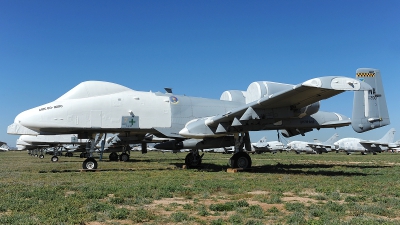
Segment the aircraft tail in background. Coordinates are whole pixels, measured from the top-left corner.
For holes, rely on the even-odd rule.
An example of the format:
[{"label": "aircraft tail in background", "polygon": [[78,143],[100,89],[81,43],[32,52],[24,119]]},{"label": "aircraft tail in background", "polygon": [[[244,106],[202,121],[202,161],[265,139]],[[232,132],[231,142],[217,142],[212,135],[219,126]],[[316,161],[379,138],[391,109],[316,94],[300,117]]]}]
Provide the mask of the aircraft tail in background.
[{"label": "aircraft tail in background", "polygon": [[377,142],[384,143],[393,143],[394,141],[395,129],[393,128],[391,128],[382,138],[377,141]]},{"label": "aircraft tail in background", "polygon": [[336,140],[337,140],[339,136],[336,132],[334,135],[330,137],[327,141],[324,142],[325,145],[333,145]]}]

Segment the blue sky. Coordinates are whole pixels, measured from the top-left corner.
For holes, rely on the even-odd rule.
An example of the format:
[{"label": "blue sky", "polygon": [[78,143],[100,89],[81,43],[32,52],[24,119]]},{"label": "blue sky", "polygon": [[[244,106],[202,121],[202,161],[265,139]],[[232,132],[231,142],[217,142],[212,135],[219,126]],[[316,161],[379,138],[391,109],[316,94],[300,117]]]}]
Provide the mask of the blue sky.
[{"label": "blue sky", "polygon": [[[124,1],[96,1],[2,0],[0,4],[0,66],[1,88],[0,139],[13,147],[18,136],[9,135],[5,132],[18,113],[28,109],[54,100],[82,81],[91,80],[100,80],[118,83],[139,91],[163,91],[163,87],[172,87],[174,93],[218,99],[223,91],[231,89],[245,90],[252,81],[270,81],[297,84],[315,77],[331,75],[354,77],[358,67],[371,67],[381,69],[391,120],[391,125],[361,134],[355,133],[352,128],[326,129],[310,132],[304,137],[295,137],[288,140],[311,140],[315,138],[326,140],[336,131],[342,137],[356,137],[368,139],[378,139],[392,127],[400,131],[399,106],[400,37],[399,20],[400,1],[395,0],[377,1],[338,0],[332,1],[307,0],[301,1],[254,1],[216,0]],[[345,93],[322,102],[321,110],[332,111],[351,116],[353,93]],[[270,140],[276,140],[276,131],[253,132],[251,139],[255,142],[264,135]]]}]

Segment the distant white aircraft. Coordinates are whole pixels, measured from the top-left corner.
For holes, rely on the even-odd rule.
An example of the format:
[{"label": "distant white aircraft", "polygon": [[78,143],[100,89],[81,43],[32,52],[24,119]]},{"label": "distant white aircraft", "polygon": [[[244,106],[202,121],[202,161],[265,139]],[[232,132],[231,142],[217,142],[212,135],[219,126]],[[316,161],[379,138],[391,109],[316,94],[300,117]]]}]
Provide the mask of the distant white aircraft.
[{"label": "distant white aircraft", "polygon": [[259,154],[263,152],[270,152],[274,154],[278,152],[278,151],[282,151],[284,148],[284,144],[278,141],[270,141],[268,142],[266,137],[262,137],[258,142],[254,143],[252,143],[252,150]]},{"label": "distant white aircraft", "polygon": [[336,133],[326,141],[322,142],[316,139],[312,142],[297,141],[293,141],[287,144],[288,149],[294,151],[298,154],[302,152],[304,152],[308,154],[320,154],[324,152],[329,152],[333,149],[335,149],[334,143],[337,139],[338,138],[338,134]]},{"label": "distant white aircraft", "polygon": [[394,144],[389,145],[389,151],[395,152],[399,153],[397,152],[400,152],[400,140],[397,141],[393,143]]},{"label": "distant white aircraft", "polygon": [[371,153],[376,154],[377,152],[381,152],[387,150],[390,146],[394,146],[394,142],[393,144],[394,139],[395,129],[391,128],[381,139],[377,140],[365,140],[357,138],[344,138],[334,143],[335,146],[337,150],[343,150],[349,155],[354,152],[359,152],[363,154]]},{"label": "distant white aircraft", "polygon": [[9,145],[8,147],[7,143],[3,142],[0,141],[0,152],[5,152],[10,150]]}]

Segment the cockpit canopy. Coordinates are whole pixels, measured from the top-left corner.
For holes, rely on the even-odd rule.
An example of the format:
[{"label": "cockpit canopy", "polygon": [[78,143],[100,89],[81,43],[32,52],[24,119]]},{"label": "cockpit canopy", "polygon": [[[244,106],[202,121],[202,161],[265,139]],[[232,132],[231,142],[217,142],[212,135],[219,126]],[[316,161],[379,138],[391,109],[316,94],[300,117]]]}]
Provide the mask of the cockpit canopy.
[{"label": "cockpit canopy", "polygon": [[79,84],[66,93],[56,100],[56,101],[60,100],[77,99],[93,97],[113,94],[128,91],[132,91],[132,89],[126,87],[118,84],[108,82],[100,81],[87,81]]}]

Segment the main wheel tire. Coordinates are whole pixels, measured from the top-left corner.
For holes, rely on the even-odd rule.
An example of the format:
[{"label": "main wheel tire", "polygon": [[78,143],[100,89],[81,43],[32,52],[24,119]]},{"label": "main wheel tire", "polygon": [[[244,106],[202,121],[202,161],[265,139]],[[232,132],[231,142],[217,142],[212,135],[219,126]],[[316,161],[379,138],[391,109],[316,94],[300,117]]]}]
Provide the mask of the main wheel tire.
[{"label": "main wheel tire", "polygon": [[82,165],[83,169],[92,170],[98,169],[97,168],[97,161],[93,158],[87,158],[83,163]]},{"label": "main wheel tire", "polygon": [[125,162],[129,161],[130,156],[128,155],[130,154],[124,153],[123,153],[119,156],[120,160],[120,161],[124,161]]},{"label": "main wheel tire", "polygon": [[44,157],[44,155],[42,154],[38,156],[40,157],[38,158],[43,159]]},{"label": "main wheel tire", "polygon": [[194,155],[191,151],[190,154],[189,152],[185,158],[185,165],[189,167],[198,167],[200,166],[202,162],[202,158],[199,156],[197,156],[195,160]]},{"label": "main wheel tire", "polygon": [[111,161],[118,161],[118,154],[114,152],[112,152],[111,154],[110,152],[109,159]]},{"label": "main wheel tire", "polygon": [[57,156],[53,156],[51,159],[52,162],[58,162],[58,157]]},{"label": "main wheel tire", "polygon": [[237,153],[236,153],[230,158],[229,163],[232,168],[242,168],[244,169],[251,168],[252,162],[251,157],[245,152],[239,152]]}]

